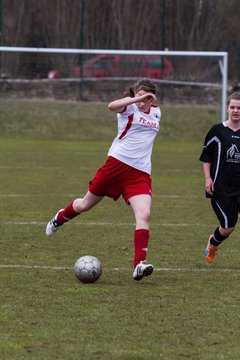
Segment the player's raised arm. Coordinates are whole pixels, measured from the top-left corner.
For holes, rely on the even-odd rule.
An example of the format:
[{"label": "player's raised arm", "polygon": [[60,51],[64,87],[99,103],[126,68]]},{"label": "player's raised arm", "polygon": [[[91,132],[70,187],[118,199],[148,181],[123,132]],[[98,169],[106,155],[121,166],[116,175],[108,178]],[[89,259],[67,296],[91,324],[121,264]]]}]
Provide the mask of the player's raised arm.
[{"label": "player's raised arm", "polygon": [[148,102],[152,102],[156,100],[156,96],[154,94],[150,93],[146,93],[140,96],[129,97],[125,97],[121,99],[118,99],[113,101],[108,104],[108,109],[111,111],[118,112],[122,112],[127,106],[137,102],[143,102],[141,101]]},{"label": "player's raised arm", "polygon": [[117,112],[121,112],[125,109],[124,108],[133,103],[134,103],[133,98],[129,97],[124,97],[126,98],[118,99],[113,101],[108,104],[108,109],[111,111]]}]

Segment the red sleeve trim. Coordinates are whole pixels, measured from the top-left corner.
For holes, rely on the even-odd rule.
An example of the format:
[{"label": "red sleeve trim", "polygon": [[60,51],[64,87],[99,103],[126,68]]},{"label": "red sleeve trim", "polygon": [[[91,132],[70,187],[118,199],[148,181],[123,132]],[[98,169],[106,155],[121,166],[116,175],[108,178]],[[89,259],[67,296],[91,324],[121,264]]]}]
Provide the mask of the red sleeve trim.
[{"label": "red sleeve trim", "polygon": [[127,107],[127,106],[120,112],[118,113],[122,113],[126,111]]}]

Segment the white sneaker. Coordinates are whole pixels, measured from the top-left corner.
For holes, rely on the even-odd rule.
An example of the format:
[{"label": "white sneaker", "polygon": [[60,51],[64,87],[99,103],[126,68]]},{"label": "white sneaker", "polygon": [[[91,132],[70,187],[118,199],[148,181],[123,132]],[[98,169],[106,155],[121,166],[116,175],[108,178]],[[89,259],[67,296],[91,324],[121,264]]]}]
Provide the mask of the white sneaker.
[{"label": "white sneaker", "polygon": [[58,229],[59,231],[59,229],[62,224],[61,225],[57,219],[57,217],[60,211],[64,210],[65,209],[60,209],[57,213],[48,223],[46,227],[46,235],[48,236],[52,236]]},{"label": "white sneaker", "polygon": [[151,275],[154,269],[154,268],[152,264],[146,264],[146,261],[141,261],[135,268],[133,274],[133,279],[138,281],[142,279],[144,276],[148,276]]}]

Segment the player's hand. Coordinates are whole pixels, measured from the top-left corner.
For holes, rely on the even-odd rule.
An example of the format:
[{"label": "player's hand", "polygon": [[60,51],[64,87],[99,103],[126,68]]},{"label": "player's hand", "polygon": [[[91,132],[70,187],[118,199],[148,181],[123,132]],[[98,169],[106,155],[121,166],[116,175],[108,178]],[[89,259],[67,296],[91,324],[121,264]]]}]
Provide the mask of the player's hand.
[{"label": "player's hand", "polygon": [[206,186],[205,188],[207,193],[211,195],[213,195],[214,190],[214,186],[213,182],[211,178],[207,178],[206,181]]},{"label": "player's hand", "polygon": [[154,94],[150,93],[147,93],[142,96],[144,96],[143,100],[148,101],[152,101],[150,102],[155,101],[156,101],[156,96]]}]

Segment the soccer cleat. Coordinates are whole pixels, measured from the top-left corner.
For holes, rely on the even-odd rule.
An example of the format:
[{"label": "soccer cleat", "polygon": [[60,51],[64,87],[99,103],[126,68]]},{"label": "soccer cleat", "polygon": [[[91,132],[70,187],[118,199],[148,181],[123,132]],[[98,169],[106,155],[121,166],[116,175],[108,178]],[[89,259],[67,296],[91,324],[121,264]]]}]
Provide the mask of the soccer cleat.
[{"label": "soccer cleat", "polygon": [[59,231],[59,229],[62,224],[61,225],[57,219],[57,217],[60,211],[64,210],[65,209],[60,209],[62,210],[59,210],[55,216],[49,221],[46,227],[46,235],[48,236],[52,236],[58,229]]},{"label": "soccer cleat", "polygon": [[205,256],[208,263],[212,263],[214,260],[218,247],[210,244],[210,240],[213,235],[210,235],[207,245],[205,252]]},{"label": "soccer cleat", "polygon": [[133,272],[133,279],[137,281],[141,280],[143,277],[151,275],[154,269],[153,265],[151,264],[146,264],[146,262],[145,261],[141,261],[135,268]]}]

